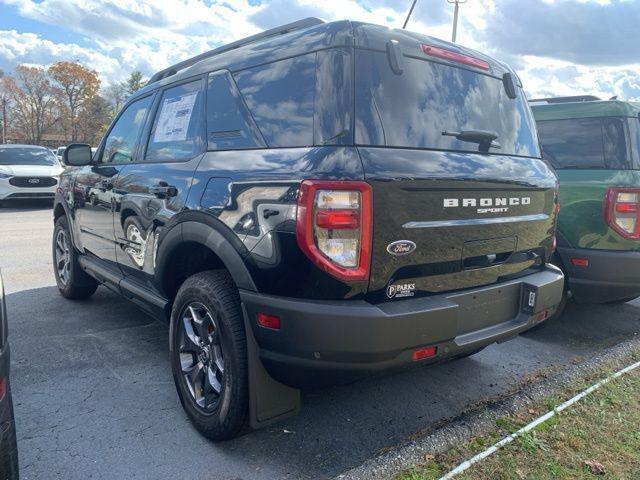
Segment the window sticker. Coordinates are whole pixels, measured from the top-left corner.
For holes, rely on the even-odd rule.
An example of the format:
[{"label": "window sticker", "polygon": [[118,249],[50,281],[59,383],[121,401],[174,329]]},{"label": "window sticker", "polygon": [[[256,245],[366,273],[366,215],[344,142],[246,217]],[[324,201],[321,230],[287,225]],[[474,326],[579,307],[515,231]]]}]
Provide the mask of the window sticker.
[{"label": "window sticker", "polygon": [[183,141],[187,138],[187,133],[198,92],[192,92],[177,97],[164,99],[158,121],[154,136],[154,143]]}]

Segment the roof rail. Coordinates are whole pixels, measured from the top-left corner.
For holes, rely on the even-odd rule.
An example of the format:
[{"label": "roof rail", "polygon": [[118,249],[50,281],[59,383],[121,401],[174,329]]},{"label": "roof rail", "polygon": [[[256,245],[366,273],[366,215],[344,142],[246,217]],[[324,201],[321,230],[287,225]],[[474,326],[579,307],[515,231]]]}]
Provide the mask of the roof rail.
[{"label": "roof rail", "polygon": [[593,101],[600,101],[600,98],[592,95],[580,95],[578,96],[552,97],[548,98],[531,99],[527,101],[531,103],[539,102],[543,102],[551,104],[556,103],[586,102]]},{"label": "roof rail", "polygon": [[203,53],[189,59],[185,60],[158,72],[151,77],[147,83],[147,85],[158,81],[164,78],[174,75],[180,71],[193,65],[204,59],[215,56],[220,54],[270,37],[284,34],[325,23],[323,20],[315,17],[309,17],[291,23],[276,27],[217,48]]}]

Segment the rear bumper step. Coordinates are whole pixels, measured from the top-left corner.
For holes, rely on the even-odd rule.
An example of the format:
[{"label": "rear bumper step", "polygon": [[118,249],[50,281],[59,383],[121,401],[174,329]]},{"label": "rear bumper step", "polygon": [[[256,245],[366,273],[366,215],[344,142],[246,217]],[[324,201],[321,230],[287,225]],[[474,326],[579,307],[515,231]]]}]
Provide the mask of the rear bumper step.
[{"label": "rear bumper step", "polygon": [[[421,298],[399,300],[375,305],[364,301],[309,301],[263,295],[242,290],[241,298],[260,349],[260,357],[271,375],[284,383],[296,386],[311,386],[349,381],[360,376],[413,363],[412,354],[416,349],[427,346],[437,346],[437,355],[421,362],[435,362],[481,348],[492,343],[506,340],[531,327],[554,313],[561,299],[564,277],[558,268],[548,265],[544,270],[513,280],[457,292]],[[281,317],[281,330],[265,329],[257,325],[256,316],[258,312]]]}]

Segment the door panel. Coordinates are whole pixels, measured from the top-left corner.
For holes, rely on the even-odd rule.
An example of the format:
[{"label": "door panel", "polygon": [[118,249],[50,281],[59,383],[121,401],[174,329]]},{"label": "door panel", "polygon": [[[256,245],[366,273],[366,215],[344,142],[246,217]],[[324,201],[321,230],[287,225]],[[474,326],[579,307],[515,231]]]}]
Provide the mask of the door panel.
[{"label": "door panel", "polygon": [[111,165],[94,165],[81,168],[75,179],[75,189],[76,202],[75,213],[80,236],[81,246],[87,251],[98,257],[107,261],[115,262],[115,252],[113,238],[113,221],[112,204],[113,184],[119,173],[119,168]]},{"label": "door panel", "polygon": [[194,172],[205,150],[203,108],[203,80],[198,80],[165,89],[161,95],[155,117],[146,130],[140,151],[140,161],[124,168],[116,182],[114,201],[114,230],[116,245],[116,259],[123,273],[127,278],[154,289],[155,255],[159,234],[170,219],[184,209]]},{"label": "door panel", "polygon": [[76,176],[74,190],[77,199],[76,216],[80,237],[80,241],[85,250],[108,262],[116,262],[113,220],[114,197],[116,193],[114,187],[121,169],[136,158],[138,141],[154,96],[150,95],[134,102],[125,108],[113,125],[104,141],[95,164],[81,168]]}]

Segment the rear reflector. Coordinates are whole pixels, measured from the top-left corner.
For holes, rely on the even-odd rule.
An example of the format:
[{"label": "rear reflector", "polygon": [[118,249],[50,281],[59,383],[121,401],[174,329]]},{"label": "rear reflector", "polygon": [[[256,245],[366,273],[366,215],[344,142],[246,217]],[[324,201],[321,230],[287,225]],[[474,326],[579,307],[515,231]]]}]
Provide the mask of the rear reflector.
[{"label": "rear reflector", "polygon": [[268,315],[263,313],[257,313],[257,318],[258,324],[262,327],[275,330],[279,330],[281,327],[281,322],[280,317],[272,315]]},{"label": "rear reflector", "polygon": [[605,219],[608,225],[617,233],[627,239],[640,239],[640,189],[636,188],[614,187],[608,189],[605,199]]},{"label": "rear reflector", "polygon": [[483,60],[467,55],[462,54],[445,49],[425,44],[420,45],[424,53],[430,56],[443,59],[454,62],[463,64],[484,70],[489,70],[489,63]]},{"label": "rear reflector", "polygon": [[414,351],[412,357],[413,361],[417,361],[436,356],[437,351],[437,347],[433,346],[429,346],[431,347],[426,347],[418,349],[419,350]]},{"label": "rear reflector", "polygon": [[583,267],[585,268],[589,266],[589,259],[585,258],[579,258],[575,257],[570,260],[573,266],[579,267]]},{"label": "rear reflector", "polygon": [[6,393],[6,385],[7,381],[6,377],[0,380],[0,401],[3,400],[4,397]]}]

